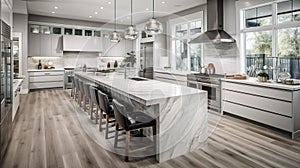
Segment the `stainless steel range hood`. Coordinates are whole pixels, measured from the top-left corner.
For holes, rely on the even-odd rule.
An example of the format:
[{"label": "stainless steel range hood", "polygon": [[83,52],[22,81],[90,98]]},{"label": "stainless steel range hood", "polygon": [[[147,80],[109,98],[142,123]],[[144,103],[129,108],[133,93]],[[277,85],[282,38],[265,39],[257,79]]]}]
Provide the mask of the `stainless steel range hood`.
[{"label": "stainless steel range hood", "polygon": [[235,38],[234,40],[228,33],[223,30],[223,0],[207,0],[207,31],[203,33],[199,36],[194,39],[193,39],[188,43],[231,43],[235,42]]}]

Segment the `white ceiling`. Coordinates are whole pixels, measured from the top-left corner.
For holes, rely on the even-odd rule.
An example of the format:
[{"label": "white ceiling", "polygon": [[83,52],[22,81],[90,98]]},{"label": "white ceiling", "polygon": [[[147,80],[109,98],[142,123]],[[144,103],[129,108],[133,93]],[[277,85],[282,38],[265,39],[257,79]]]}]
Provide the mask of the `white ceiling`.
[{"label": "white ceiling", "polygon": [[[20,5],[26,6],[29,14],[33,14],[49,16],[67,18],[74,19],[87,20],[101,22],[112,22],[113,18],[114,0],[15,0],[14,6],[15,10],[13,11],[17,13],[21,9]],[[184,10],[198,5],[205,4],[207,0],[155,0],[155,5],[156,17],[160,17],[164,16]],[[134,19],[133,17],[135,23],[140,23],[145,21],[152,16],[152,0],[133,0],[133,7]],[[117,12],[118,24],[130,24],[130,0],[117,0]],[[161,3],[164,1],[166,3]],[[148,8],[150,10],[145,10]],[[98,14],[94,13],[97,12]]]}]

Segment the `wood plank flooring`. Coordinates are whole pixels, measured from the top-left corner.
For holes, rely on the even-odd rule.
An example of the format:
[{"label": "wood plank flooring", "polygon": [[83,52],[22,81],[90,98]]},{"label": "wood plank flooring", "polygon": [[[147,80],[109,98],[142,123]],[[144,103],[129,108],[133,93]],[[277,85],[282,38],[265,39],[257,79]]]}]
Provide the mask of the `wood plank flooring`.
[{"label": "wood plank flooring", "polygon": [[[152,168],[193,167],[258,167],[300,167],[300,139],[291,140],[290,135],[275,129],[227,115],[225,115],[221,118],[213,114],[209,114],[209,128],[212,133],[208,141],[207,145],[203,148],[168,161],[158,164],[154,157],[138,158],[130,158],[130,163],[123,162],[123,157],[106,150],[94,142],[85,132],[79,122],[74,110],[74,102],[70,99],[69,92],[65,90],[42,90],[33,92],[27,95],[22,95],[20,108],[14,122],[13,135],[5,158],[0,164],[4,168],[41,168],[45,167],[87,168],[99,167],[103,168],[118,167],[148,167]],[[219,123],[218,127],[213,130],[216,123]]]}]

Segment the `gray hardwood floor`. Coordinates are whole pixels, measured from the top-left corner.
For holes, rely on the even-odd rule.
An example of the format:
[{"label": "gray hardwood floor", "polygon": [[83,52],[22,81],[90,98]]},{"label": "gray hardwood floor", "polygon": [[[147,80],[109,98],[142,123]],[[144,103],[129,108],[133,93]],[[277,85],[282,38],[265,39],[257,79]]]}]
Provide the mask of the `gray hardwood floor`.
[{"label": "gray hardwood floor", "polygon": [[[71,100],[67,91],[63,90],[43,90],[32,92],[27,95],[22,95],[20,108],[14,122],[13,135],[5,158],[1,163],[2,168],[19,168],[67,167],[72,168],[80,167],[84,168],[97,167],[105,168],[114,167],[162,167],[166,168],[177,167],[270,167],[300,167],[300,139],[291,140],[289,134],[260,125],[227,115],[222,117],[217,128],[212,133],[208,141],[207,146],[201,149],[159,164],[155,161],[154,157],[140,158],[130,158],[130,163],[123,162],[123,157],[105,150],[95,143],[83,130],[74,111],[73,101]],[[209,113],[209,125],[211,130],[218,121],[218,116]]]}]

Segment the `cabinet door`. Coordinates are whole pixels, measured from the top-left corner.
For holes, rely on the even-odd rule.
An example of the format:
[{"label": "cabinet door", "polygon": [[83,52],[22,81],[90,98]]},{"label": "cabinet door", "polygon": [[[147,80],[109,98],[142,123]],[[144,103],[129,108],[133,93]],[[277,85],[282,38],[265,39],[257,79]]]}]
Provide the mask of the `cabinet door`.
[{"label": "cabinet door", "polygon": [[42,34],[40,35],[41,37],[41,52],[40,56],[51,56],[52,52],[51,44],[52,45],[51,35],[46,35]]},{"label": "cabinet door", "polygon": [[29,47],[29,54],[27,55],[32,56],[40,56],[41,54],[41,36],[42,35],[38,34],[29,33],[29,41],[28,39],[29,45],[28,43]]},{"label": "cabinet door", "polygon": [[86,41],[86,45],[85,43],[82,50],[84,51],[95,52],[102,52],[102,38],[100,37],[82,37],[87,39]]},{"label": "cabinet door", "polygon": [[63,56],[62,43],[62,36],[60,35],[52,34],[52,56]]}]

